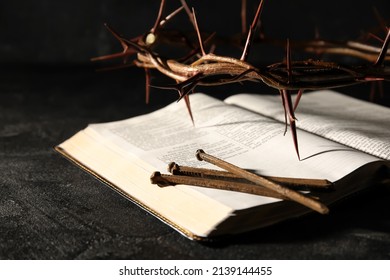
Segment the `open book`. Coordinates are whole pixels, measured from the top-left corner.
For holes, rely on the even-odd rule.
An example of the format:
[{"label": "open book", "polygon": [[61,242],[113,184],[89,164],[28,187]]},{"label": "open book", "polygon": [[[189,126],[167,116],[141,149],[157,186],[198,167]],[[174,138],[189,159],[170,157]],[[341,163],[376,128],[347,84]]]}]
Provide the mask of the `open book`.
[{"label": "open book", "polygon": [[334,190],[320,195],[320,199],[328,205],[375,183],[381,175],[388,176],[390,153],[390,109],[348,97],[332,91],[319,91],[304,94],[296,112],[301,160],[298,160],[290,133],[285,135],[284,115],[279,96],[240,94],[232,96],[223,101],[203,94],[191,94],[191,103],[195,121],[195,127],[190,120],[184,102],[174,103],[152,113],[120,121],[101,124],[92,124],[55,148],[55,149],[81,167],[180,232],[193,239],[205,239],[222,235],[234,234],[262,227],[311,212],[311,210],[294,202],[243,193],[182,185],[161,188],[150,183],[150,176],[155,171],[166,172],[168,162],[174,161],[181,165],[209,168],[216,168],[195,158],[196,149],[200,149],[255,173],[272,176],[326,179],[334,183]]}]

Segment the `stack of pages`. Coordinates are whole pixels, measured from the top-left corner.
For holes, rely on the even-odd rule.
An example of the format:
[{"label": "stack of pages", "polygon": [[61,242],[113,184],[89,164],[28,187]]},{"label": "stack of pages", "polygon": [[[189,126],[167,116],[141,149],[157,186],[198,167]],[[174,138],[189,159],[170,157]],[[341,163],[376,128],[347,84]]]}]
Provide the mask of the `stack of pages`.
[{"label": "stack of pages", "polygon": [[326,179],[334,183],[334,190],[321,194],[320,200],[328,205],[368,187],[389,174],[390,144],[390,109],[342,95],[333,91],[324,90],[304,94],[296,111],[300,157],[299,161],[289,132],[285,135],[284,112],[278,95],[236,94],[223,101],[203,94],[194,94],[190,96],[195,123],[195,127],[191,121],[184,103],[174,103],[153,113],[115,122],[91,125],[56,147],[56,150],[81,167],[169,225],[192,239],[205,239],[223,235],[235,234],[266,226],[311,212],[308,208],[294,202],[243,193],[184,185],[161,188],[150,183],[150,176],[155,171],[166,172],[168,162],[174,161],[180,165],[207,168],[216,168],[203,161],[198,161],[195,156],[196,150],[200,149],[252,172],[268,176]]}]

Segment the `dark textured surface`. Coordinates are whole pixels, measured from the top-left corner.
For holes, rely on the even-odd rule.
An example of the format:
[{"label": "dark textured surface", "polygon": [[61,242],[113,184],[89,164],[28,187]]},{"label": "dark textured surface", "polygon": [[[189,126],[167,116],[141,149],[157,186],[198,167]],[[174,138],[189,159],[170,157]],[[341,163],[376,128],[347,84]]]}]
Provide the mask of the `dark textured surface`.
[{"label": "dark textured surface", "polygon": [[[48,1],[5,0],[0,2],[0,238],[0,259],[390,259],[390,187],[380,187],[352,199],[334,208],[328,216],[313,215],[254,232],[207,244],[190,241],[70,163],[54,151],[54,147],[90,123],[117,120],[152,111],[175,100],[177,93],[152,90],[152,102],[148,107],[144,103],[144,79],[141,70],[104,73],[95,73],[88,63],[89,58],[119,50],[119,45],[102,26],[103,22],[108,22],[129,38],[138,35],[152,26],[159,0],[134,1],[122,0]],[[370,7],[376,6],[381,14],[387,17],[390,1],[384,0],[353,2],[330,0],[325,2],[306,1],[273,0],[266,3],[263,19],[266,34],[273,38],[307,39],[313,37],[315,25],[325,39],[354,39],[363,31],[378,25]],[[239,32],[238,14],[239,0],[225,6],[223,15],[217,10],[222,1],[197,1],[195,5],[202,30],[219,32],[223,35]],[[247,90],[246,86],[234,85],[206,90],[221,98],[232,93]],[[342,89],[347,93],[367,98],[369,85]],[[278,49],[275,57],[260,53],[260,58],[273,62],[281,60],[285,51]],[[260,85],[253,89],[259,92],[270,92]],[[389,105],[389,95],[379,102]],[[153,84],[162,84],[161,80],[155,79]],[[178,1],[167,1],[175,6]],[[387,84],[384,92],[390,92]],[[256,1],[247,1],[253,6]]]},{"label": "dark textured surface", "polygon": [[161,98],[171,96],[169,92],[153,91],[152,105],[144,105],[142,72],[135,69],[124,72],[97,74],[92,69],[81,67],[49,68],[31,67],[23,70],[19,67],[1,73],[0,98],[0,259],[253,259],[390,259],[390,187],[381,187],[356,197],[333,209],[328,216],[312,215],[304,218],[217,242],[205,244],[190,241],[69,162],[53,151],[52,147],[66,139],[91,122],[101,122],[119,119],[151,111],[170,101]]}]

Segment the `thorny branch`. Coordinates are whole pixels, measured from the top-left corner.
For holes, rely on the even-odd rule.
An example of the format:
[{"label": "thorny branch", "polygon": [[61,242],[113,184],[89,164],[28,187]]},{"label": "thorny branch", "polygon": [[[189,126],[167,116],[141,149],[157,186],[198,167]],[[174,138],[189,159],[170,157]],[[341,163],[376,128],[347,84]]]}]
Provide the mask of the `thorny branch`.
[{"label": "thorny branch", "polygon": [[[161,0],[159,11],[155,23],[148,33],[131,39],[127,39],[106,25],[108,29],[122,45],[124,51],[92,59],[96,60],[105,60],[117,58],[123,58],[123,66],[133,66],[144,68],[146,77],[146,102],[149,102],[150,81],[151,69],[155,69],[164,75],[171,78],[176,82],[174,85],[162,86],[158,88],[173,89],[178,91],[179,99],[184,99],[190,116],[193,122],[189,96],[198,85],[205,86],[216,86],[224,84],[249,81],[254,82],[261,82],[279,91],[285,113],[286,129],[289,122],[296,151],[299,159],[299,153],[294,111],[297,107],[302,94],[306,90],[342,87],[367,82],[381,82],[390,80],[390,68],[384,64],[390,60],[390,54],[388,50],[390,39],[390,30],[384,23],[377,12],[376,16],[387,35],[383,40],[372,34],[367,35],[381,41],[381,47],[353,41],[341,42],[334,42],[317,39],[303,42],[291,42],[287,40],[285,61],[265,66],[255,66],[248,62],[249,52],[256,41],[266,42],[264,35],[257,32],[265,0],[260,0],[258,7],[253,20],[247,32],[246,23],[246,0],[242,0],[241,16],[242,20],[242,31],[247,33],[241,57],[237,58],[216,55],[211,52],[206,53],[205,46],[212,42],[215,34],[208,35],[203,39],[204,35],[200,31],[194,9],[190,9],[184,0],[180,0],[180,6],[164,18],[166,0]],[[366,61],[370,64],[358,66],[348,66],[326,61],[312,59],[301,61],[292,61],[291,56],[291,47],[300,49],[304,51],[319,54],[331,53],[346,56],[354,56]],[[195,30],[198,42],[194,43],[183,33],[172,34],[163,29],[164,25],[175,16],[182,11],[186,13]],[[178,44],[189,50],[188,55],[181,58],[164,58],[155,51],[155,46],[164,42],[170,44]],[[297,91],[297,96],[293,105],[291,95]],[[132,56],[136,57],[130,60]]]}]

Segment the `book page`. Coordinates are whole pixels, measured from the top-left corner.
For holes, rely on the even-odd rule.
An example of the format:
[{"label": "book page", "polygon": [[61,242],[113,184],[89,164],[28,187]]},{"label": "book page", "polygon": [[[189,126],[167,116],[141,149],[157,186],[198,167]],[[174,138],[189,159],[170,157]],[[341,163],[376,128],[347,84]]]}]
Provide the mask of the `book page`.
[{"label": "book page", "polygon": [[[156,170],[165,173],[168,163],[175,160],[179,165],[196,166],[216,169],[216,167],[195,158],[196,149],[202,149],[208,153],[226,160],[241,167],[263,175],[308,178],[319,178],[335,181],[343,177],[364,164],[378,159],[350,148],[303,131],[299,131],[299,140],[301,147],[301,161],[298,160],[290,135],[284,136],[284,124],[271,119],[235,106],[228,105],[217,99],[201,94],[195,94],[190,96],[195,122],[195,127],[191,122],[184,102],[174,103],[162,109],[149,114],[117,122],[91,125],[85,131],[110,149],[114,150],[119,154],[138,159],[138,164],[149,174]],[[275,199],[241,193],[186,186],[176,186],[182,190],[210,197],[234,209],[242,209],[276,201]]]},{"label": "book page", "polygon": [[[363,101],[328,90],[319,91],[303,94],[298,107],[295,113],[297,120],[297,127],[373,155],[390,161],[390,109],[382,106]],[[225,102],[236,105],[275,119],[284,123],[284,112],[280,97],[276,95],[239,94],[226,99]]]}]

